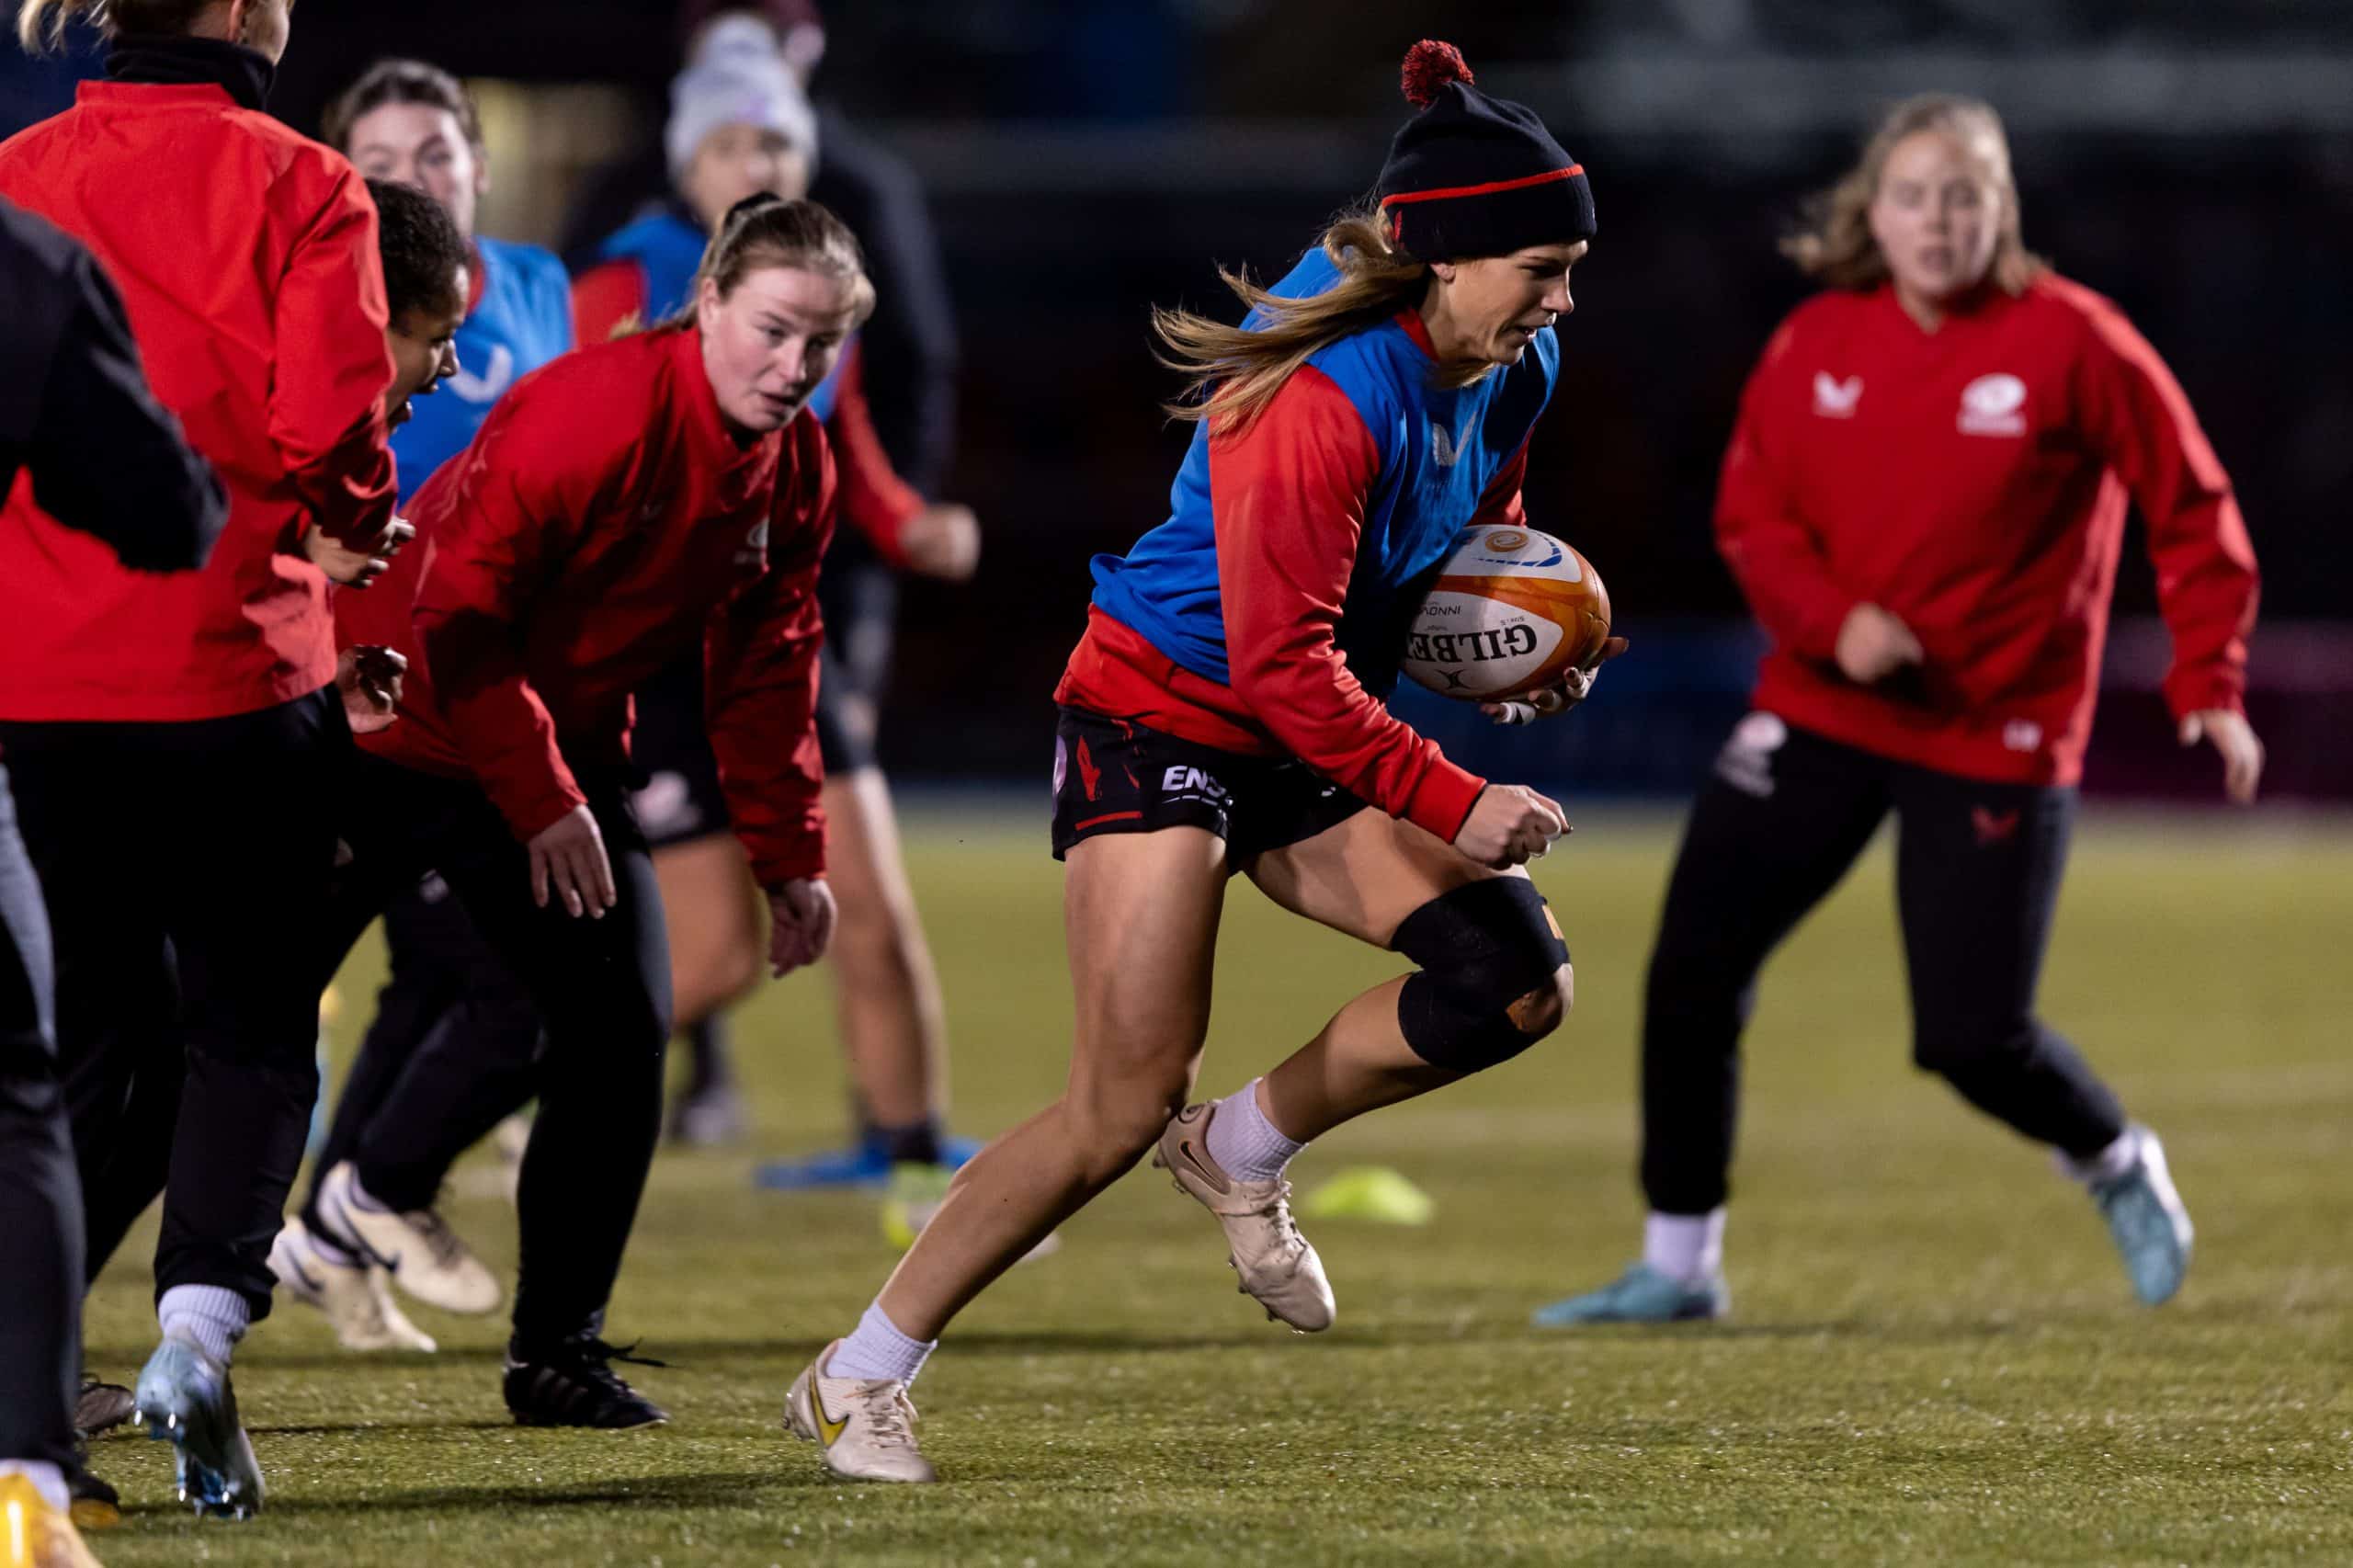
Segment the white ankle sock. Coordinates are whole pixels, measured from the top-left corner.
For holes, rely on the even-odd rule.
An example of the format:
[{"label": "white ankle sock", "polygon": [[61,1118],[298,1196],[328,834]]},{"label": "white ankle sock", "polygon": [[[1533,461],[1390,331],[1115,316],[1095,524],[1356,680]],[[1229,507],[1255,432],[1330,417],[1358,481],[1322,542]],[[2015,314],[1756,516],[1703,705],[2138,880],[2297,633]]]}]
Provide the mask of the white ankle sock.
[{"label": "white ankle sock", "polygon": [[1682,1216],[1651,1212],[1645,1221],[1643,1261],[1655,1271],[1687,1284],[1697,1284],[1721,1274],[1726,1210],[1722,1205],[1702,1216]]},{"label": "white ankle sock", "polygon": [[841,1342],[821,1371],[825,1377],[893,1381],[911,1384],[938,1342],[915,1340],[898,1330],[877,1302],[869,1306],[853,1334]]},{"label": "white ankle sock", "polygon": [[159,1324],[165,1337],[183,1337],[194,1343],[212,1360],[225,1367],[231,1361],[234,1346],[250,1325],[250,1310],[244,1297],[233,1290],[219,1287],[185,1285],[173,1287],[162,1293],[157,1309]]},{"label": "white ankle sock", "polygon": [[70,1489],[61,1468],[54,1463],[28,1460],[0,1460],[0,1476],[21,1475],[28,1481],[51,1509],[61,1513],[68,1512],[71,1505]]},{"label": "white ankle sock", "polygon": [[324,1263],[340,1267],[356,1267],[361,1265],[365,1259],[326,1233],[306,1228],[302,1239],[313,1254]]},{"label": "white ankle sock", "polygon": [[2102,1150],[2088,1158],[2079,1159],[2068,1156],[2062,1151],[2056,1152],[2061,1170],[2074,1179],[2091,1186],[2115,1181],[2129,1173],[2140,1157],[2143,1129],[2136,1125],[2129,1127]]},{"label": "white ankle sock", "polygon": [[1263,1182],[1279,1178],[1290,1160],[1307,1145],[1290,1139],[1269,1120],[1258,1104],[1257,1089],[1260,1080],[1256,1080],[1216,1103],[1205,1138],[1210,1157],[1230,1176],[1242,1181]]}]

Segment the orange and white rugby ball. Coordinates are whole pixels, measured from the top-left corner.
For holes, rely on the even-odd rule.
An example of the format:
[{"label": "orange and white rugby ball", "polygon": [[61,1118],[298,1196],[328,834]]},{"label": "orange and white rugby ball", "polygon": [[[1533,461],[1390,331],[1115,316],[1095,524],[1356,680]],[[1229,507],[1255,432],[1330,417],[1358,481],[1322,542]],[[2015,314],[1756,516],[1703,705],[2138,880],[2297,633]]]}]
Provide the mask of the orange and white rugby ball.
[{"label": "orange and white rugby ball", "polygon": [[1487,526],[1464,530],[1411,623],[1402,671],[1418,684],[1447,696],[1477,702],[1513,698],[1559,682],[1568,671],[1590,660],[1609,634],[1611,610],[1606,588],[1589,562],[1563,540],[1533,528]]}]

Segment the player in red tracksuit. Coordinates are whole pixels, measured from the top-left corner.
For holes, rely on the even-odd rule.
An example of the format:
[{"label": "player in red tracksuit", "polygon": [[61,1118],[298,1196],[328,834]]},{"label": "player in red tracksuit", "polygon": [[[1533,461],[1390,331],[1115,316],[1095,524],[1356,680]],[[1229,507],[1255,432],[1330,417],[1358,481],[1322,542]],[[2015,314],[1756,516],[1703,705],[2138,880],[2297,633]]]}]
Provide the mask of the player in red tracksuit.
[{"label": "player in red tracksuit", "polygon": [[2229,799],[2253,800],[2263,753],[2241,710],[2245,645],[2256,602],[2256,566],[2231,487],[2173,376],[2111,302],[2050,270],[2023,249],[2005,135],[1987,105],[1938,95],[1898,106],[1790,253],[1832,289],[1800,307],[1772,338],[1748,385],[1722,472],[1715,522],[1722,549],[1771,639],[1750,714],[1735,729],[1694,810],[1671,883],[1649,975],[1643,1034],[1644,1187],[1651,1210],[1643,1260],[1609,1287],[1544,1308],[1540,1323],[1712,1318],[1727,1310],[1720,1253],[1738,1086],[1738,1042],[1766,955],[1844,875],[1892,810],[1899,823],[1896,881],[1913,1005],[1915,1062],[2025,1137],[2051,1146],[2097,1201],[2142,1301],[2170,1298],[2188,1265],[2192,1233],[2154,1136],[2133,1123],[2073,1047],[2035,1016],[2034,994],[2068,843],[2128,501],[2141,509],[2176,657],[2165,687],[2185,745],[2207,739],[2222,754]]},{"label": "player in red tracksuit", "polygon": [[[667,1419],[612,1371],[601,1324],[656,1143],[671,995],[662,907],[630,798],[630,694],[682,650],[700,646],[708,673],[708,722],[733,820],[774,917],[770,958],[779,974],[820,957],[833,927],[813,713],[821,628],[813,585],[832,524],[834,472],[824,437],[804,404],[872,300],[854,240],[822,207],[758,197],[733,211],[705,257],[691,319],[562,358],[518,383],[415,500],[415,562],[338,614],[339,637],[395,647],[410,660],[397,722],[368,735],[337,817],[352,856],[315,973],[322,983],[383,903],[435,869],[537,1004],[547,1032],[538,1082],[540,1109],[520,1176],[521,1273],[504,1385],[507,1405],[524,1423],[617,1428]],[[343,1211],[364,1242],[371,1226],[363,1193]]]},{"label": "player in red tracksuit", "polygon": [[[234,1421],[227,1366],[233,1342],[269,1308],[267,1253],[301,1154],[313,1097],[318,988],[301,958],[324,914],[334,852],[333,792],[349,751],[328,607],[328,576],[363,583],[400,533],[381,403],[392,376],[373,204],[348,163],[262,112],[290,23],[287,0],[112,0],[100,13],[111,42],[107,80],[82,84],[74,107],[0,144],[0,192],[82,241],[117,285],[155,392],[226,486],[230,518],[202,571],[165,575],[128,569],[102,542],[62,528],[21,484],[6,498],[0,566],[12,608],[0,620],[0,736],[55,936],[60,1065],[67,1081],[95,1267],[169,1175],[155,1271],[164,1342],[141,1381],[143,1409],[179,1442],[184,1486],[199,1506],[238,1511],[258,1504],[260,1483]],[[17,9],[22,41],[35,47],[65,14],[101,9],[83,0],[29,0]]]}]

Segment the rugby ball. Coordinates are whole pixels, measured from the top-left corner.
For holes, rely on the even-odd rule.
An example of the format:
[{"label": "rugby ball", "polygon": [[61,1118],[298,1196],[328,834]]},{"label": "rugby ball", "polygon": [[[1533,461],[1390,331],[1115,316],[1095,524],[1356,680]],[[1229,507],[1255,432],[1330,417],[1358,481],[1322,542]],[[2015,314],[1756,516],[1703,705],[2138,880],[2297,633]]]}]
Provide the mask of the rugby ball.
[{"label": "rugby ball", "polygon": [[1610,607],[1606,589],[1592,567],[1577,551],[1554,536],[1528,528],[1487,526],[1465,529],[1413,619],[1401,670],[1414,681],[1440,694],[1475,702],[1512,698],[1560,682],[1567,671],[1590,660],[1609,634]]}]

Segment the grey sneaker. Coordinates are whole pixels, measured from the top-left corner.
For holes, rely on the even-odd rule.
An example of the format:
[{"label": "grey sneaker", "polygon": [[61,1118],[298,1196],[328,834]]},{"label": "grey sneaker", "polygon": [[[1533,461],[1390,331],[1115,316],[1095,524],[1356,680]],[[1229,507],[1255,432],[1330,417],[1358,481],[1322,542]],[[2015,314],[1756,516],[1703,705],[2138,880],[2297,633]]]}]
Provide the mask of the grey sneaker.
[{"label": "grey sneaker", "polygon": [[2135,1142],[2133,1163],[2124,1174],[2111,1180],[2090,1180],[2089,1188],[2108,1224],[2138,1300],[2150,1306],[2162,1305],[2179,1290],[2191,1257],[2195,1229],[2171,1178],[2162,1144],[2151,1130],[2136,1125],[2128,1131]]},{"label": "grey sneaker", "polygon": [[1151,1160],[1154,1166],[1169,1171],[1176,1187],[1216,1214],[1229,1242],[1230,1263],[1239,1276],[1239,1290],[1259,1301],[1272,1320],[1283,1322],[1301,1334],[1328,1330],[1336,1316],[1335,1298],[1317,1253],[1298,1231],[1290,1210],[1290,1185],[1286,1181],[1241,1182],[1228,1176],[1209,1153],[1205,1136],[1216,1108],[1206,1104],[1188,1107],[1170,1121]]},{"label": "grey sneaker", "polygon": [[174,1444],[179,1495],[200,1515],[243,1519],[262,1508],[266,1490],[249,1439],[241,1426],[228,1366],[211,1360],[192,1340],[166,1336],[143,1368],[136,1385],[137,1417],[147,1426],[149,1437]]},{"label": "grey sneaker", "polygon": [[1606,1323],[1662,1323],[1716,1320],[1729,1313],[1730,1294],[1720,1275],[1689,1284],[1637,1261],[1612,1283],[1592,1291],[1556,1301],[1535,1311],[1531,1320],[1536,1326],[1565,1326]]}]

